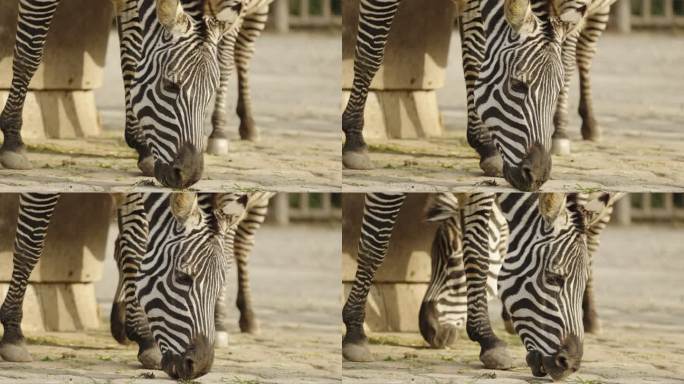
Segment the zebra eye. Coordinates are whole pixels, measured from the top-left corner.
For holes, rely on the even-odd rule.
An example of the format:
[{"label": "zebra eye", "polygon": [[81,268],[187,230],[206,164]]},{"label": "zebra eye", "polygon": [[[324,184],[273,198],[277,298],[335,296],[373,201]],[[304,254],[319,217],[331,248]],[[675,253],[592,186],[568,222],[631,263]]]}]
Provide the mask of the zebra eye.
[{"label": "zebra eye", "polygon": [[556,273],[551,272],[547,272],[545,277],[546,281],[547,284],[557,286],[563,286],[565,278],[561,275]]},{"label": "zebra eye", "polygon": [[184,272],[178,271],[176,271],[176,279],[179,284],[186,285],[191,285],[193,281],[193,277],[188,274]]},{"label": "zebra eye", "polygon": [[511,90],[517,93],[527,93],[528,87],[522,80],[515,78],[511,77],[510,80],[510,84]]}]

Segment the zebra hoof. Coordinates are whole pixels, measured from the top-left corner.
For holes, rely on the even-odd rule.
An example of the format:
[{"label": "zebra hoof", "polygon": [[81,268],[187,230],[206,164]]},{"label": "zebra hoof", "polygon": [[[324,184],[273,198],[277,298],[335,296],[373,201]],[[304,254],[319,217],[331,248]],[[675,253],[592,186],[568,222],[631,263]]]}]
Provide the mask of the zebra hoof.
[{"label": "zebra hoof", "polygon": [[25,154],[21,152],[3,150],[0,154],[0,162],[4,168],[10,169],[21,170],[27,170],[32,169],[32,165]]},{"label": "zebra hoof", "polygon": [[31,362],[32,358],[31,356],[23,344],[0,343],[0,356],[4,360],[10,362]]},{"label": "zebra hoof", "polygon": [[213,155],[219,156],[228,154],[229,146],[228,139],[222,138],[209,138],[207,145],[207,153]]},{"label": "zebra hoof", "polygon": [[229,339],[228,332],[224,331],[217,331],[216,334],[215,347],[218,348],[227,348],[229,344]]},{"label": "zebra hoof", "polygon": [[139,161],[137,165],[139,169],[140,169],[144,176],[151,177],[155,176],[154,175],[154,159],[152,155],[146,157]]},{"label": "zebra hoof", "polygon": [[256,142],[260,139],[259,130],[257,129],[253,120],[250,119],[243,122],[241,121],[239,128],[239,133],[241,140]]},{"label": "zebra hoof", "polygon": [[138,361],[142,364],[143,368],[148,369],[153,369],[157,370],[161,369],[161,363],[162,357],[159,349],[156,345],[154,346],[142,351],[138,355]]},{"label": "zebra hoof", "polygon": [[569,139],[565,138],[552,138],[552,144],[551,153],[555,155],[570,155],[570,143]]},{"label": "zebra hoof", "polygon": [[487,177],[503,177],[503,161],[500,155],[495,155],[480,160],[479,166]]},{"label": "zebra hoof", "polygon": [[242,333],[257,334],[260,330],[258,322],[252,313],[244,316],[240,315],[239,326]]},{"label": "zebra hoof", "polygon": [[347,151],[343,152],[343,166],[348,169],[361,170],[369,170],[374,168],[369,156],[365,150],[363,151]]},{"label": "zebra hoof", "polygon": [[487,369],[491,369],[506,370],[512,368],[512,359],[510,355],[505,346],[497,346],[480,353],[480,359],[481,361]]},{"label": "zebra hoof", "polygon": [[586,333],[595,334],[599,334],[601,331],[601,324],[598,318],[594,318],[592,319],[584,319],[584,329]]},{"label": "zebra hoof", "polygon": [[374,360],[366,342],[360,343],[343,343],[342,352],[345,359],[349,361],[356,362],[370,362],[374,361]]}]

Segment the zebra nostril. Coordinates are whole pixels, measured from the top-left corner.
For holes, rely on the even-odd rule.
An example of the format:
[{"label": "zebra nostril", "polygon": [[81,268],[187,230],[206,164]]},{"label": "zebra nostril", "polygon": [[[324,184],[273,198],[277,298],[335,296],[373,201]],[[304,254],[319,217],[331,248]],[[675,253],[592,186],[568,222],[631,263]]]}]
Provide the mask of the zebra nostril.
[{"label": "zebra nostril", "polygon": [[562,353],[557,356],[556,357],[555,361],[556,365],[564,370],[567,370],[569,367],[568,360],[564,353]]},{"label": "zebra nostril", "polygon": [[194,364],[194,360],[191,358],[185,358],[184,361],[184,370],[188,375],[192,375],[193,373]]}]

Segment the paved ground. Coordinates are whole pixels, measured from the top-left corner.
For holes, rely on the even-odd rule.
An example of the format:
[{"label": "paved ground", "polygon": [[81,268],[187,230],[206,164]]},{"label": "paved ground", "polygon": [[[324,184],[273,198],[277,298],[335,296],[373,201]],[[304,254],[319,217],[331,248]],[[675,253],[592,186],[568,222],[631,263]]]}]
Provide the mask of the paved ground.
[{"label": "paved ground", "polygon": [[[340,120],[339,109],[340,97],[339,82],[341,57],[339,33],[327,32],[306,33],[302,32],[282,35],[267,33],[257,43],[257,50],[252,63],[251,82],[256,122],[261,131],[261,140],[256,143],[240,141],[237,132],[237,117],[231,121],[235,128],[231,132],[230,154],[225,157],[205,156],[205,177],[194,187],[205,191],[224,189],[251,189],[255,188],[284,191],[312,191],[338,189],[340,184]],[[71,191],[89,191],[143,189],[152,178],[143,178],[137,168],[134,153],[123,142],[124,110],[117,35],[113,32],[110,38],[104,86],[95,93],[105,131],[101,138],[84,140],[52,140],[36,142],[27,140],[29,156],[36,169],[29,171],[16,171],[0,169],[0,190],[28,189],[33,190],[53,189]],[[233,101],[228,107],[229,111],[235,110]]]},{"label": "paved ground", "polygon": [[[684,266],[684,245],[681,241],[682,227],[656,227],[637,225],[626,227],[611,226],[606,229],[595,265],[598,307],[603,329],[599,335],[589,335],[585,340],[582,366],[579,372],[569,377],[566,382],[576,384],[617,384],[684,383],[684,324],[681,320],[684,316],[684,288],[680,276]],[[496,333],[507,341],[514,359],[515,368],[509,371],[484,370],[478,359],[479,347],[468,339],[464,331],[451,350],[428,349],[419,334],[398,334],[376,333],[371,336],[371,347],[376,359],[374,363],[343,363],[344,381],[351,383],[511,383],[548,383],[551,379],[535,379],[525,364],[525,351],[517,337],[506,334],[499,316],[500,307],[498,303],[490,305]]]},{"label": "paved ground", "polygon": [[[324,223],[315,225],[265,226],[260,230],[250,263],[255,310],[261,324],[261,333],[255,336],[240,334],[237,325],[237,309],[228,348],[218,350],[212,371],[197,381],[203,383],[320,383],[339,382],[341,373],[340,323],[339,318],[341,230],[339,224],[333,225]],[[0,383],[145,383],[170,381],[164,372],[141,369],[136,357],[137,348],[117,345],[108,333],[108,328],[103,325],[102,329],[85,333],[51,333],[27,334],[35,362],[27,364],[0,362]],[[116,282],[109,280],[98,286],[98,292],[107,291]],[[151,375],[159,380],[146,380]]]},{"label": "paved ground", "polygon": [[[642,32],[623,35],[609,33],[602,37],[592,70],[595,108],[599,122],[603,129],[603,140],[597,143],[582,142],[579,132],[580,120],[576,113],[578,100],[577,79],[573,82],[570,100],[572,155],[553,157],[552,179],[544,185],[544,190],[574,190],[586,188],[631,191],[654,191],[680,189],[684,188],[684,95],[684,78],[679,71],[684,60],[684,41],[681,34],[651,34]],[[446,88],[437,91],[446,131],[445,137],[427,140],[392,140],[383,142],[371,141],[372,157],[377,169],[370,172],[345,170],[343,175],[346,191],[356,191],[374,188],[421,191],[482,188],[482,184],[496,182],[498,191],[509,186],[503,178],[487,178],[482,175],[475,152],[467,144],[465,137],[465,96],[458,33],[452,37]]]}]

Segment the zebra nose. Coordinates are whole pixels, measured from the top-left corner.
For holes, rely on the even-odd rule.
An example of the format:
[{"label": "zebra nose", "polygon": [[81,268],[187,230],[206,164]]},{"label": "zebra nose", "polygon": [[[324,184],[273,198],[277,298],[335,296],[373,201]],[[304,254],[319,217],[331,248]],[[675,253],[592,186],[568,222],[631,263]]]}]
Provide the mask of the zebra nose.
[{"label": "zebra nose", "polygon": [[214,345],[206,337],[202,336],[195,339],[195,341],[188,346],[185,353],[181,355],[171,354],[164,355],[162,362],[162,369],[170,376],[175,379],[187,380],[191,380],[206,374],[211,368],[213,364],[214,354]]},{"label": "zebra nose", "polygon": [[504,178],[516,188],[523,191],[536,191],[548,180],[550,173],[552,161],[549,152],[545,150],[544,146],[538,143],[534,143],[529,149],[526,155],[518,166],[514,166],[504,163]]},{"label": "zebra nose", "polygon": [[179,150],[177,155],[172,164],[163,163],[159,161],[156,162],[154,171],[155,177],[162,185],[172,188],[187,188],[200,180],[203,170],[203,156],[202,152],[197,150],[191,143],[186,142]]}]

